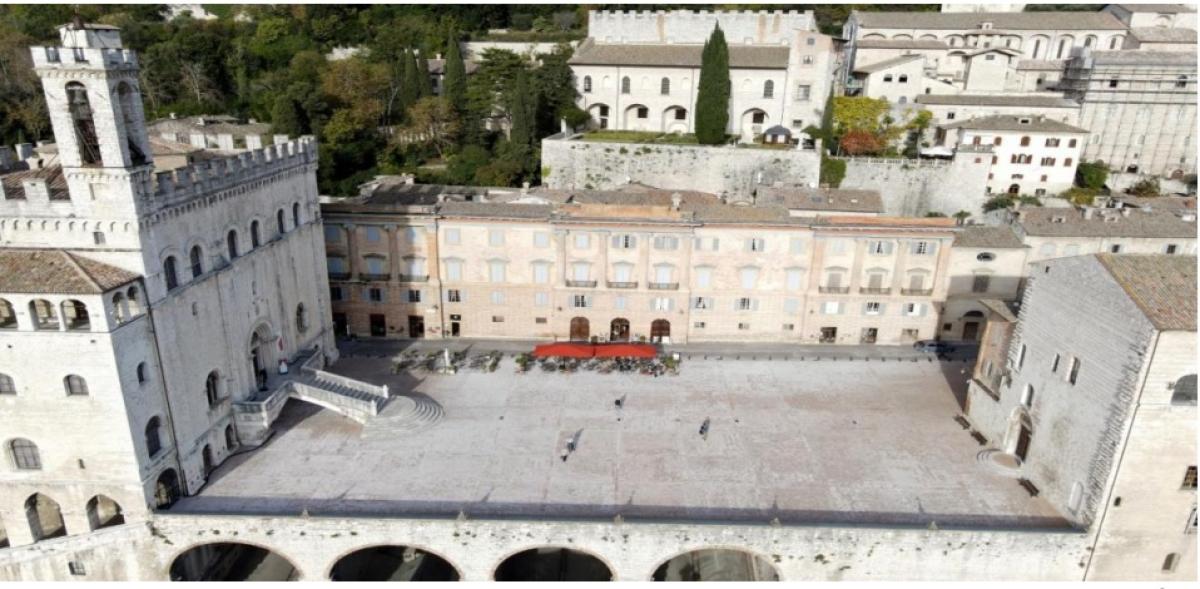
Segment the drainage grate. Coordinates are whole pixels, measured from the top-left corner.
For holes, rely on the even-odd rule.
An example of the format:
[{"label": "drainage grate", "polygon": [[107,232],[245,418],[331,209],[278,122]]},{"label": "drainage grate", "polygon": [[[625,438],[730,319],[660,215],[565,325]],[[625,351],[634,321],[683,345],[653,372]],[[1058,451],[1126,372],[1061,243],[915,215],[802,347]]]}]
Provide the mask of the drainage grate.
[{"label": "drainage grate", "polygon": [[966,418],[961,415],[958,415],[953,418],[964,430],[970,428],[970,424]]},{"label": "drainage grate", "polygon": [[1022,479],[1018,479],[1018,483],[1033,497],[1038,496],[1040,491],[1038,489],[1032,482],[1024,478],[1020,478]]},{"label": "drainage grate", "polygon": [[987,444],[987,440],[982,434],[977,431],[971,431],[971,435],[981,446]]}]

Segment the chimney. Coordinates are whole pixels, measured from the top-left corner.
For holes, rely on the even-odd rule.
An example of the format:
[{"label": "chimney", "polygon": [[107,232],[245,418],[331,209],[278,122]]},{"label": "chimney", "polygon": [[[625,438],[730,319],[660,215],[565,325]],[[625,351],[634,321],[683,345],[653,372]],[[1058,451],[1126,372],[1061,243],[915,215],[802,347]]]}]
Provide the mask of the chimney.
[{"label": "chimney", "polygon": [[679,210],[682,202],[682,197],[680,193],[676,192],[671,195],[672,208],[675,212]]},{"label": "chimney", "polygon": [[1093,216],[1094,208],[1087,206],[1082,206],[1082,211],[1083,219],[1090,220]]}]

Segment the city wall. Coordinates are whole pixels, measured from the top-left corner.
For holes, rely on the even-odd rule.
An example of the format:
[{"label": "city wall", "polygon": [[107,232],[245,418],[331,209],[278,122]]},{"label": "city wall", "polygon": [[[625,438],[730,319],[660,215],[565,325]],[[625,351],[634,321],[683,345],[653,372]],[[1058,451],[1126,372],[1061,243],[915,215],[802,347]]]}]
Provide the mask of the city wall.
[{"label": "city wall", "polygon": [[666,189],[690,190],[721,194],[749,196],[758,184],[779,184],[816,187],[819,178],[820,164],[819,145],[813,149],[770,149],[749,147],[599,142],[553,136],[542,141],[543,184],[554,189],[585,189],[612,190],[633,182]]},{"label": "city wall", "polygon": [[839,188],[877,190],[882,196],[886,215],[895,216],[922,217],[929,212],[938,212],[949,216],[961,210],[977,215],[981,213],[981,206],[987,199],[986,189],[990,164],[990,154],[959,153],[953,160],[919,160],[876,158],[842,158],[846,163],[846,172]]}]

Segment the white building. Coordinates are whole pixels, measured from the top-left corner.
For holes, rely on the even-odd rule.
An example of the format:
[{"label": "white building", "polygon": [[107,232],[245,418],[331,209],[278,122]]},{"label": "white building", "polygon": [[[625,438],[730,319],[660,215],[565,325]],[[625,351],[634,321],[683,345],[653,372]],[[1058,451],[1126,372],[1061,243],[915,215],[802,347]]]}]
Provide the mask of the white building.
[{"label": "white building", "polygon": [[1093,555],[1081,563],[1086,580],[1192,580],[1196,574],[1196,258],[1187,256],[1098,254],[1034,263],[1012,336],[986,340],[969,391],[967,411],[973,426],[997,449],[996,461],[1077,525],[1087,526],[1096,546]]},{"label": "white building", "polygon": [[5,417],[0,425],[0,515],[7,543],[16,546],[140,519],[203,487],[210,471],[240,446],[261,442],[270,421],[264,401],[283,390],[276,366],[302,356],[317,363],[337,353],[333,344],[315,175],[317,156],[312,140],[281,142],[261,149],[221,152],[174,171],[155,166],[142,109],[136,54],[122,47],[119,30],[103,25],[70,25],[60,28],[61,47],[33,47],[33,62],[43,84],[57,149],[54,159],[9,161],[0,174],[0,403]]},{"label": "white building", "polygon": [[988,193],[1030,194],[1036,196],[1055,195],[1067,190],[1074,185],[1075,172],[1087,135],[1087,130],[1036,115],[995,115],[940,125],[938,129],[938,145],[953,148],[963,145],[992,146],[991,165],[987,188]]},{"label": "white building", "polygon": [[720,25],[729,47],[730,78],[732,89],[728,132],[750,142],[772,126],[783,125],[796,135],[807,125],[818,125],[840,61],[832,38],[816,32],[811,12],[591,12],[589,17],[589,38],[579,45],[570,61],[580,97],[578,105],[592,115],[593,127],[671,133],[694,133],[694,109],[698,91],[702,48],[715,27]]}]

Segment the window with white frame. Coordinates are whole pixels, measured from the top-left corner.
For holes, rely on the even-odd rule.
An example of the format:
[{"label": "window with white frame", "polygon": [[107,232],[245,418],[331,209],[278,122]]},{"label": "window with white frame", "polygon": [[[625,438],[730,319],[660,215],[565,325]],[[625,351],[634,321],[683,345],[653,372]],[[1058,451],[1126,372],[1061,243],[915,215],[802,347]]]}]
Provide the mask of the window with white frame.
[{"label": "window with white frame", "polygon": [[621,234],[617,235],[613,235],[611,239],[611,246],[615,249],[633,249],[637,247],[637,240],[636,236],[629,234]]},{"label": "window with white frame", "polygon": [[801,84],[797,86],[796,101],[809,101],[811,98],[811,84]]},{"label": "window with white frame", "polygon": [[621,262],[614,264],[613,269],[614,282],[627,283],[632,282],[633,264]]},{"label": "window with white frame", "polygon": [[448,228],[444,230],[445,242],[449,245],[457,245],[461,243],[461,233],[459,228]]},{"label": "window with white frame", "polygon": [[792,254],[802,254],[804,250],[804,242],[802,238],[796,237],[792,237],[789,241],[789,252]]},{"label": "window with white frame", "polygon": [[868,247],[868,253],[872,255],[888,255],[892,253],[893,249],[893,242],[878,240],[869,242]]},{"label": "window with white frame", "polygon": [[713,305],[713,301],[712,297],[693,297],[691,308],[694,310],[706,310],[711,309]]},{"label": "window with white frame", "polygon": [[828,301],[823,304],[822,309],[822,313],[826,315],[836,315],[841,313],[841,307],[842,303],[838,301]]},{"label": "window with white frame", "polygon": [[867,315],[878,315],[882,313],[883,305],[878,302],[867,302],[864,306],[864,313]]},{"label": "window with white frame", "polygon": [[661,284],[669,284],[674,282],[674,266],[667,264],[658,264],[654,266],[655,282]]},{"label": "window with white frame", "polygon": [[424,237],[424,227],[406,227],[404,231],[406,241],[411,244],[418,244]]},{"label": "window with white frame", "polygon": [[549,305],[549,293],[543,292],[535,292],[534,295],[534,305],[538,307],[545,307]]},{"label": "window with white frame", "polygon": [[462,302],[463,298],[461,291],[457,289],[450,289],[446,291],[446,299],[448,303],[458,303]]},{"label": "window with white frame", "polygon": [[461,281],[463,278],[463,260],[455,259],[444,259],[444,263],[446,274],[446,279],[449,281]]},{"label": "window with white frame", "polygon": [[589,281],[591,274],[591,265],[586,262],[576,262],[571,265],[572,271],[572,280],[577,281]]},{"label": "window with white frame", "polygon": [[590,239],[591,235],[588,233],[574,233],[574,248],[583,250],[590,249]]},{"label": "window with white frame", "polygon": [[743,289],[754,289],[756,286],[759,274],[759,269],[756,267],[747,266],[739,269],[740,282]]},{"label": "window with white frame", "polygon": [[535,232],[533,235],[533,243],[535,248],[548,248],[550,245],[550,234],[547,232]]},{"label": "window with white frame", "polygon": [[713,268],[708,266],[695,267],[693,274],[696,288],[705,289],[711,288],[712,280]]},{"label": "window with white frame", "polygon": [[489,229],[488,233],[489,245],[495,247],[497,247],[505,245],[505,235],[503,230],[499,229]]},{"label": "window with white frame", "polygon": [[904,307],[904,314],[907,316],[924,316],[924,303],[907,303]]},{"label": "window with white frame", "polygon": [[656,311],[669,311],[672,307],[672,299],[665,297],[655,297],[652,302],[652,309]]},{"label": "window with white frame", "polygon": [[503,305],[505,302],[505,293],[501,291],[492,291],[490,295],[491,303],[494,305]]},{"label": "window with white frame", "polygon": [[750,252],[761,252],[765,250],[765,240],[762,238],[748,238],[745,242],[745,251]]},{"label": "window with white frame", "polygon": [[539,261],[532,264],[532,272],[533,282],[539,284],[545,284],[549,282],[549,280],[551,265],[549,262],[543,262]]},{"label": "window with white frame", "polygon": [[804,270],[797,268],[790,268],[785,271],[785,281],[787,290],[799,290],[802,285]]},{"label": "window with white frame", "polygon": [[921,256],[926,255],[933,255],[936,251],[936,243],[934,242],[921,240],[912,242],[910,251],[912,255],[917,255]]},{"label": "window with white frame", "polygon": [[588,295],[578,294],[572,296],[572,306],[575,308],[586,308],[591,307],[591,297]]},{"label": "window with white frame", "polygon": [[617,295],[619,296],[614,297],[613,305],[615,310],[625,310],[627,307],[628,301],[626,296],[622,295]]},{"label": "window with white frame", "polygon": [[843,239],[833,239],[829,244],[828,250],[832,254],[838,255],[839,254],[845,254],[848,249],[848,241]]},{"label": "window with white frame", "polygon": [[671,251],[678,249],[679,242],[679,238],[675,236],[656,236],[654,239],[654,247],[656,250]]},{"label": "window with white frame", "polygon": [[408,295],[408,303],[421,303],[421,295],[422,291],[418,289],[410,289],[407,291]]},{"label": "window with white frame", "polygon": [[498,283],[506,282],[506,269],[507,263],[501,260],[493,260],[488,262],[489,270],[489,282]]},{"label": "window with white frame", "polygon": [[734,300],[734,311],[752,311],[758,309],[758,300],[748,297],[740,297]]},{"label": "window with white frame", "polygon": [[719,238],[713,237],[696,237],[693,241],[693,246],[696,251],[707,251],[714,252],[719,251]]}]

